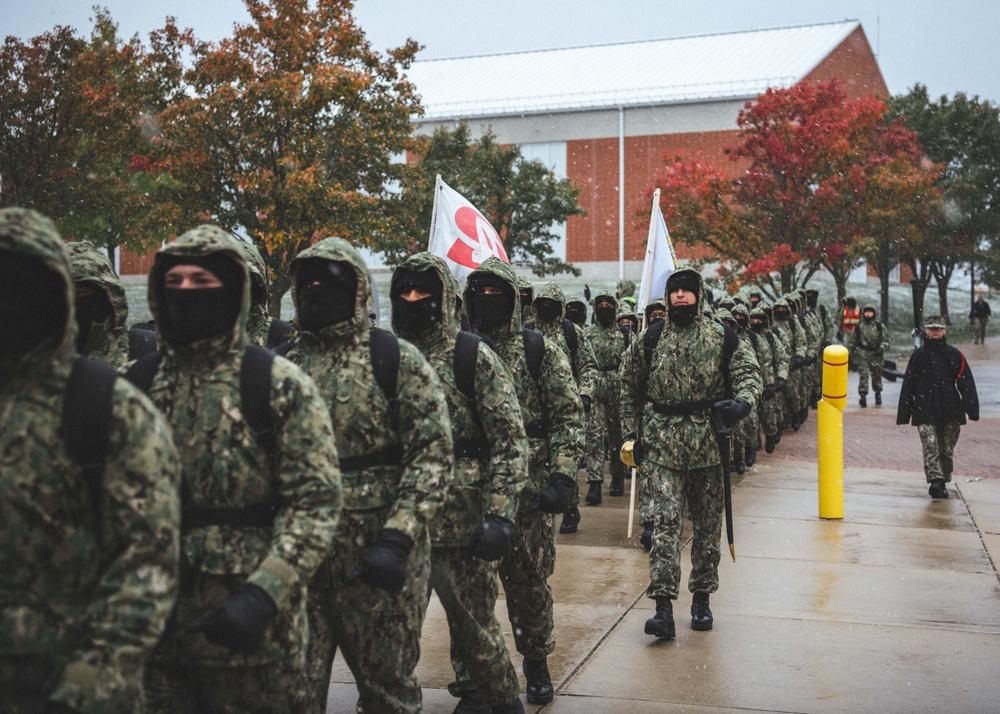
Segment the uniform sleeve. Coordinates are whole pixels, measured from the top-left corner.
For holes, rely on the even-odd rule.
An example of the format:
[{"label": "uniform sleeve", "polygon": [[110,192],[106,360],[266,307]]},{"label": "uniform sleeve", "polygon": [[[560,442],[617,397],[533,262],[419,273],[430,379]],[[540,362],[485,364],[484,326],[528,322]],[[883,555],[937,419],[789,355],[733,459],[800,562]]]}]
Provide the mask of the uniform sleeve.
[{"label": "uniform sleeve", "polygon": [[911,357],[907,365],[901,386],[899,400],[897,409],[896,425],[902,425],[909,424],[912,416],[914,379],[916,358],[920,359],[916,351]]},{"label": "uniform sleeve", "polygon": [[979,421],[980,412],[978,394],[971,367],[962,355],[964,365],[964,369],[956,381],[956,386],[961,397],[963,409],[968,418],[973,421]]},{"label": "uniform sleeve", "polygon": [[513,378],[501,359],[487,345],[479,344],[475,378],[476,405],[479,421],[490,445],[489,467],[490,499],[486,512],[513,521],[516,515],[517,497],[527,482],[529,447]]},{"label": "uniform sleeve", "polygon": [[762,391],[761,369],[751,346],[747,341],[740,340],[739,345],[732,356],[729,364],[730,382],[734,397],[746,400],[754,408],[759,402]]},{"label": "uniform sleeve", "polygon": [[149,401],[124,379],[115,382],[107,459],[102,477],[101,524],[104,553],[109,554],[93,593],[85,618],[85,636],[61,674],[50,698],[80,711],[104,711],[111,696],[127,684],[136,685],[141,675],[141,665],[158,641],[177,597],[180,526],[179,484],[180,472],[179,461],[164,419]]},{"label": "uniform sleeve", "polygon": [[578,389],[573,379],[571,367],[567,357],[553,344],[546,340],[540,382],[540,387],[548,432],[550,473],[575,474],[579,460],[583,452],[584,430],[583,408]]},{"label": "uniform sleeve", "polygon": [[788,321],[793,331],[795,346],[795,355],[805,358],[808,353],[808,336],[805,330],[794,316]]},{"label": "uniform sleeve", "polygon": [[883,337],[880,347],[883,352],[887,352],[890,348],[891,342],[891,337],[889,329],[883,325],[882,333]]},{"label": "uniform sleeve", "polygon": [[581,397],[585,395],[592,398],[596,381],[597,369],[597,363],[593,348],[589,339],[581,327],[573,325],[576,332],[579,346],[575,357]]},{"label": "uniform sleeve", "polygon": [[775,364],[776,364],[776,377],[787,381],[789,374],[790,359],[787,351],[782,341],[779,336],[775,335],[773,343]]},{"label": "uniform sleeve", "polygon": [[271,405],[275,420],[277,450],[275,471],[278,479],[281,508],[276,516],[268,554],[247,581],[264,589],[280,609],[286,605],[291,591],[309,580],[326,556],[339,518],[342,501],[340,470],[330,417],[319,391],[310,378],[286,359],[275,358],[272,370]]},{"label": "uniform sleeve", "polygon": [[402,448],[401,474],[397,498],[384,528],[399,530],[415,540],[422,535],[441,504],[445,488],[453,477],[454,454],[450,420],[443,388],[433,368],[414,346],[400,339],[400,362],[398,380],[399,437]]},{"label": "uniform sleeve", "polygon": [[[638,434],[640,414],[637,407],[644,399],[645,386],[647,382],[647,373],[645,361],[643,357],[643,341],[646,333],[642,332],[633,344],[626,350],[620,374],[621,380],[620,406],[621,432],[623,436]],[[610,445],[614,448],[618,445]]]}]

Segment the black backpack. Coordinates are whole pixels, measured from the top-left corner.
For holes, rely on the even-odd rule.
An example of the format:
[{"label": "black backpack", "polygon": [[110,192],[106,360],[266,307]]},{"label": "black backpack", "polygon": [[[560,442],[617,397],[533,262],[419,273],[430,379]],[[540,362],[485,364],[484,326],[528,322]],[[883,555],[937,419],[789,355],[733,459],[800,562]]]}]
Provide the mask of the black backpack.
[{"label": "black backpack", "polygon": [[[579,375],[577,374],[576,357],[579,346],[579,342],[575,324],[564,317],[562,325],[563,334],[570,352],[570,364],[575,379],[579,379]],[[523,326],[526,330],[536,331],[536,326],[534,322],[529,322]],[[536,356],[540,371],[541,355]],[[536,383],[539,377],[533,372]],[[526,356],[529,348],[525,342]],[[531,349],[538,349],[534,345]]]}]

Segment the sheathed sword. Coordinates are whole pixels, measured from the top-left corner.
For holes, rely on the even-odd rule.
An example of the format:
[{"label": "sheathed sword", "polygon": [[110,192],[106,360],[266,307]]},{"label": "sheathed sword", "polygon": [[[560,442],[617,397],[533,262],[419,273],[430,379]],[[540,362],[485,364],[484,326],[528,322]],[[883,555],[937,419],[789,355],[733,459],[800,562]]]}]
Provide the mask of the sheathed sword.
[{"label": "sheathed sword", "polygon": [[717,407],[713,409],[713,425],[722,462],[724,494],[724,508],[727,539],[732,559],[736,561],[734,542],[731,493],[730,460],[730,449],[731,429],[723,422],[721,409]]}]

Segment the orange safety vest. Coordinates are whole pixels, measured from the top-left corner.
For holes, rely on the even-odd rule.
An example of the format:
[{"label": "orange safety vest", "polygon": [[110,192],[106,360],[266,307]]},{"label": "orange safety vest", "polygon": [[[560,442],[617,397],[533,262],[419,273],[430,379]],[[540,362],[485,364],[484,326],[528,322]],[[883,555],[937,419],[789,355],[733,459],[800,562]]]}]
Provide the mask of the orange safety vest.
[{"label": "orange safety vest", "polygon": [[860,308],[856,307],[853,310],[845,305],[842,315],[842,330],[849,333],[852,332],[859,323],[860,322],[861,314]]}]

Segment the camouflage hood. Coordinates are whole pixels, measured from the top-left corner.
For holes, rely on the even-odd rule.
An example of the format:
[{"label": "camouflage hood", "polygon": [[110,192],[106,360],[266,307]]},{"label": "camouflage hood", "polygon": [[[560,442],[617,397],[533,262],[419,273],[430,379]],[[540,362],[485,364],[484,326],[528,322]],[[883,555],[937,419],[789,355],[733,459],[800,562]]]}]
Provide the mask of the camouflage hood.
[{"label": "camouflage hood", "polygon": [[66,245],[66,250],[70,261],[71,277],[74,283],[86,282],[91,284],[104,293],[112,307],[112,316],[110,330],[116,338],[124,330],[128,316],[128,308],[125,290],[105,253],[89,243],[83,242],[73,242]]},{"label": "camouflage hood", "polygon": [[357,294],[353,315],[346,325],[339,324],[325,328],[320,332],[340,335],[341,333],[353,335],[355,342],[370,332],[371,322],[369,316],[372,311],[372,292],[367,267],[360,255],[352,245],[342,238],[331,237],[325,239],[301,252],[292,262],[291,268],[293,304],[297,307],[294,323],[298,325],[297,304],[297,273],[302,261],[308,259],[319,259],[347,264],[354,270],[357,280]]},{"label": "camouflage hood", "polygon": [[255,246],[245,241],[238,241],[241,249],[249,272],[251,291],[251,312],[267,312],[267,291],[269,284],[267,273],[267,267],[262,256]]},{"label": "camouflage hood", "polygon": [[783,308],[788,309],[790,313],[794,312],[790,302],[784,295],[775,300],[772,306],[772,314],[776,313],[779,308]]},{"label": "camouflage hood", "polygon": [[149,275],[147,293],[150,310],[157,325],[157,343],[161,349],[167,344],[162,330],[164,276],[168,269],[164,257],[169,256],[177,258],[200,258],[219,254],[232,260],[242,278],[239,312],[231,334],[224,344],[227,349],[241,349],[248,343],[246,328],[250,304],[249,274],[240,241],[218,226],[205,224],[185,232],[176,240],[167,244],[158,251]]},{"label": "camouflage hood", "polygon": [[[666,283],[669,283],[674,276],[683,276],[686,274],[691,274],[697,282],[698,288],[698,292],[696,302],[697,308],[695,321],[700,320],[704,311],[706,296],[706,292],[703,279],[700,272],[690,267],[682,267],[672,272]],[[664,293],[669,307],[669,295],[665,285]]]},{"label": "camouflage hood", "polygon": [[470,323],[475,330],[475,317],[473,313],[474,308],[471,299],[472,291],[470,287],[471,275],[482,274],[488,274],[498,277],[510,286],[514,296],[514,306],[509,325],[509,334],[520,334],[522,327],[521,312],[518,301],[519,291],[516,275],[510,265],[495,257],[490,257],[478,266],[470,276],[463,294],[463,299],[470,317]]},{"label": "camouflage hood", "polygon": [[755,318],[762,320],[766,328],[770,329],[770,322],[771,322],[769,314],[762,307],[756,307],[750,311],[749,316],[751,320]]},{"label": "camouflage hood", "polygon": [[[459,295],[459,286],[443,259],[429,252],[422,252],[410,256],[393,271],[389,294],[393,295],[400,271],[407,270],[414,272],[422,272],[431,271],[435,273],[442,284],[441,321],[438,326],[441,336],[453,337],[461,326],[456,306]],[[406,326],[398,323],[394,311],[391,324],[395,333],[413,342],[418,336],[407,331]]]},{"label": "camouflage hood", "polygon": [[872,311],[874,314],[873,321],[878,317],[878,311],[875,305],[869,303],[864,305],[861,309],[860,313],[863,321],[865,319],[864,316],[865,311]]},{"label": "camouflage hood", "polygon": [[[560,307],[560,318],[565,317],[565,311],[566,301],[564,293],[558,285],[550,282],[543,286],[543,287],[534,298],[534,302],[540,299],[550,299],[556,302]],[[536,315],[537,317],[537,308]]]},{"label": "camouflage hood", "polygon": [[67,359],[73,355],[77,332],[74,310],[75,292],[71,277],[71,269],[64,245],[53,222],[41,214],[30,209],[13,207],[0,209],[0,251],[23,255],[27,258],[39,261],[44,267],[56,274],[64,285],[66,312],[62,327],[62,336],[57,345],[38,348],[17,361],[12,367],[17,372],[23,365],[31,365],[45,361],[52,357]]}]

